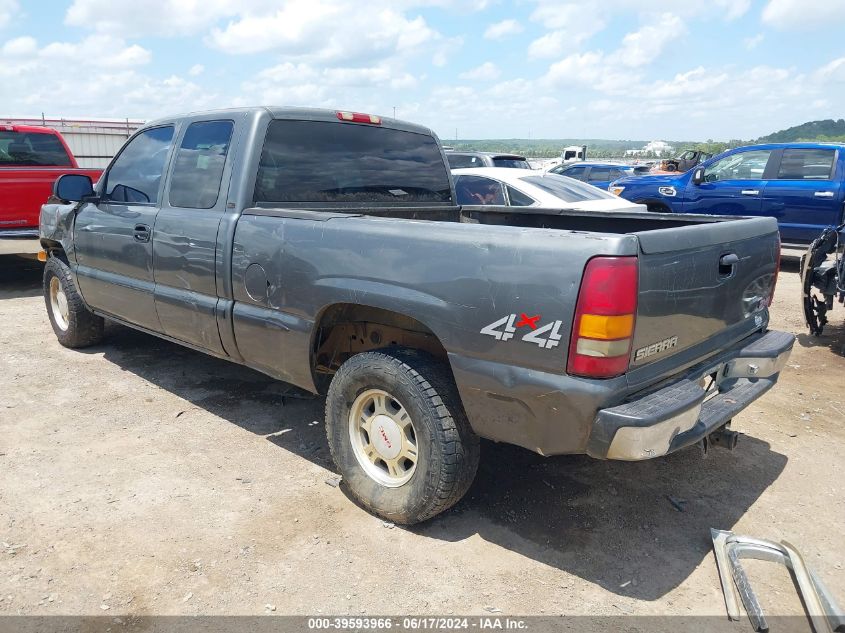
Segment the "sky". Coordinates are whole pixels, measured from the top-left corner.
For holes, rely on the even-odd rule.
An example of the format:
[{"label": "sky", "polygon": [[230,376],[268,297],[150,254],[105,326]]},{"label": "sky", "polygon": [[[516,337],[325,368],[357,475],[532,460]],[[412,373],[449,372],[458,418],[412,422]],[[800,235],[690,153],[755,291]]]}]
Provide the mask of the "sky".
[{"label": "sky", "polygon": [[427,125],[443,138],[569,138],[707,140],[750,139],[810,120],[842,117],[845,100],[845,45],[840,33],[845,19],[844,0],[434,0],[0,0],[0,116],[107,117],[149,119],[180,112],[260,104],[313,106],[382,114]]}]

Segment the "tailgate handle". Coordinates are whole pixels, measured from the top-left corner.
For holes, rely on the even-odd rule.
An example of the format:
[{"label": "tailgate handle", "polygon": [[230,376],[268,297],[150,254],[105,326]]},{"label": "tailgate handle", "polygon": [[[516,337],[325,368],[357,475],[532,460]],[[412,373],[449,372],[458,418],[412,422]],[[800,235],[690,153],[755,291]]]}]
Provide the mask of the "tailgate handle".
[{"label": "tailgate handle", "polygon": [[739,258],[737,254],[733,253],[727,253],[729,254],[722,255],[719,260],[719,275],[725,277],[732,275],[734,266],[739,263]]}]

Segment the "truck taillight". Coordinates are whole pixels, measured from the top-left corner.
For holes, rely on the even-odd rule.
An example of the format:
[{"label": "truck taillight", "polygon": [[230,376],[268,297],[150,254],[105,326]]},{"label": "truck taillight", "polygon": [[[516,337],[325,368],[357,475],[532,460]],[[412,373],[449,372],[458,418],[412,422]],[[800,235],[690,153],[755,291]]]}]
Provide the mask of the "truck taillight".
[{"label": "truck taillight", "polygon": [[776,287],[778,277],[781,265],[781,243],[780,236],[778,236],[777,248],[776,253],[776,266],[773,280],[771,286],[770,295],[768,299],[767,306],[771,306],[774,298]]},{"label": "truck taillight", "polygon": [[638,295],[638,263],[636,257],[595,257],[587,263],[580,288],[570,341],[567,372],[572,375],[595,378],[608,378],[623,374],[628,368],[633,337]]}]

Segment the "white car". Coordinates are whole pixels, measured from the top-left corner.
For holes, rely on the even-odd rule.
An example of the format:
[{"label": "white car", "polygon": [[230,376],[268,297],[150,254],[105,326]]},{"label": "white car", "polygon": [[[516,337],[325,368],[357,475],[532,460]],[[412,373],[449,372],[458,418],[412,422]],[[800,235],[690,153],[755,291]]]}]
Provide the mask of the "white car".
[{"label": "white car", "polygon": [[492,168],[464,168],[452,170],[456,191],[457,203],[463,205],[498,205],[532,207],[562,208],[589,211],[646,211],[645,205],[635,204],[578,180],[552,173],[529,170],[490,167]]}]

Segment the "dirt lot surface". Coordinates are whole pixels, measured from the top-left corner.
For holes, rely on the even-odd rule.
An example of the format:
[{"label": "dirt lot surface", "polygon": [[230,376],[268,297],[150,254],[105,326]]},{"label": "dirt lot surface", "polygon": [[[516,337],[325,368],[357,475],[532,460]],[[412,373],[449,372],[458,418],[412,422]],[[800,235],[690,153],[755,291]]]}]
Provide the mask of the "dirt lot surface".
[{"label": "dirt lot surface", "polygon": [[[799,309],[797,265],[785,262],[771,324],[799,335],[794,352],[778,386],[733,421],[744,434],[736,451],[713,450],[704,460],[697,447],[645,463],[598,462],[582,456],[543,458],[517,448],[484,443],[480,473],[467,498],[445,515],[413,529],[394,528],[367,514],[327,481],[334,476],[322,427],[322,402],[254,372],[121,327],[111,327],[107,342],[82,352],[60,348],[48,324],[40,288],[41,266],[32,257],[0,256],[0,614],[490,614],[724,614],[724,605],[710,543],[709,527],[795,543],[840,601],[845,603],[845,506],[842,474],[845,469],[845,309],[836,307],[824,338],[806,336]],[[786,571],[771,565],[749,563],[748,569],[769,614],[802,612]]]}]

